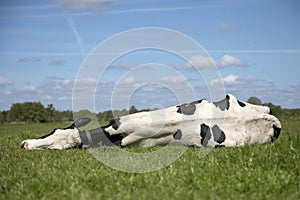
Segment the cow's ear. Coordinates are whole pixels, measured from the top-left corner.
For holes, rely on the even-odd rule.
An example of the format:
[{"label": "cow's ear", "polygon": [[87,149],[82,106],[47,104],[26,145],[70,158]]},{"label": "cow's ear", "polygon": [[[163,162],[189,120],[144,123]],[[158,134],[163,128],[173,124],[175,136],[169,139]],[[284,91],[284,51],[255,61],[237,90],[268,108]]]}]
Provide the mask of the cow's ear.
[{"label": "cow's ear", "polygon": [[72,129],[81,127],[86,125],[92,120],[89,118],[81,118],[77,120],[72,124],[72,125],[64,129]]}]

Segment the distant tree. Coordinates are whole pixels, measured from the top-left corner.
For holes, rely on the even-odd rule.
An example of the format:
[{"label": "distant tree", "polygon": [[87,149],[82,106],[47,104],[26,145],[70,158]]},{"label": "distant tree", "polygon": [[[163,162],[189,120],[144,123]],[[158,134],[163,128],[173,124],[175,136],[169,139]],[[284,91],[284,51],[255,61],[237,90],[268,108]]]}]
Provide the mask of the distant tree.
[{"label": "distant tree", "polygon": [[260,99],[256,97],[251,97],[246,101],[249,103],[256,105],[261,105],[262,103]]},{"label": "distant tree", "polygon": [[10,109],[8,115],[8,122],[21,122],[19,121],[23,122],[25,121],[23,113],[22,106],[20,103],[15,103],[17,104],[13,104]]},{"label": "distant tree", "polygon": [[109,111],[99,112],[97,116],[99,121],[102,122],[107,122],[113,118],[113,113],[110,109]]},{"label": "distant tree", "polygon": [[8,121],[11,122],[47,122],[47,114],[45,109],[43,105],[39,102],[27,102],[23,103],[17,103],[12,105],[11,108],[8,113]]},{"label": "distant tree", "polygon": [[116,117],[120,117],[123,116],[128,115],[128,111],[125,109],[121,109],[123,110],[113,110],[113,114],[112,118]]},{"label": "distant tree", "polygon": [[62,122],[69,121],[73,121],[73,112],[69,110],[63,111],[57,111],[57,109],[54,113],[54,118],[56,122]]},{"label": "distant tree", "polygon": [[46,109],[47,117],[47,121],[50,122],[54,122],[55,120],[55,109],[53,105],[54,104],[48,104]]},{"label": "distant tree", "polygon": [[6,123],[7,121],[7,111],[0,111],[0,124]]},{"label": "distant tree", "polygon": [[137,113],[139,111],[134,107],[136,106],[131,106],[129,110],[129,114]]},{"label": "distant tree", "polygon": [[39,102],[35,103],[29,103],[28,108],[27,108],[29,112],[28,111],[28,116],[26,120],[26,121],[33,122],[38,122],[43,123],[47,122],[47,114],[46,110],[43,105]]},{"label": "distant tree", "polygon": [[262,105],[270,107],[272,114],[277,117],[282,117],[283,115],[283,108],[282,110],[281,106],[275,105],[271,103],[265,103]]}]

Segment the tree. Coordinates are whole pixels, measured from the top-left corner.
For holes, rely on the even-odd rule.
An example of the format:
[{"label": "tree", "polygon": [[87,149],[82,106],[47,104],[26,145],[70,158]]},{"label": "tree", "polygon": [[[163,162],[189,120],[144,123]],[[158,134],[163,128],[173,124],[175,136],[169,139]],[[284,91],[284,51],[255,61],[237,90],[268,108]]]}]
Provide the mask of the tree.
[{"label": "tree", "polygon": [[6,123],[7,121],[7,111],[1,111],[0,114],[0,124]]},{"label": "tree", "polygon": [[47,121],[52,122],[56,121],[55,120],[55,109],[53,105],[54,104],[48,104],[47,109],[46,107],[47,119],[48,117]]},{"label": "tree", "polygon": [[43,123],[47,122],[47,114],[46,110],[43,105],[39,102],[37,103],[31,103],[29,104],[27,109],[29,109],[28,115],[28,119],[27,117],[26,121],[33,122],[39,122]]},{"label": "tree", "polygon": [[17,103],[12,105],[10,110],[8,113],[8,121],[11,122],[47,122],[47,114],[46,110],[43,105],[39,102],[27,102],[23,103]]},{"label": "tree", "polygon": [[251,97],[246,101],[249,103],[256,105],[261,105],[262,103],[260,99],[256,97]]},{"label": "tree", "polygon": [[8,122],[21,122],[19,121],[23,122],[25,120],[24,117],[22,107],[20,103],[17,103],[12,105],[8,114]]},{"label": "tree", "polygon": [[134,107],[136,106],[131,106],[129,110],[129,114],[137,113],[139,111]]},{"label": "tree", "polygon": [[267,106],[271,109],[273,115],[277,117],[281,117],[283,114],[283,110],[280,106],[272,104],[273,103],[266,103],[262,105]]}]

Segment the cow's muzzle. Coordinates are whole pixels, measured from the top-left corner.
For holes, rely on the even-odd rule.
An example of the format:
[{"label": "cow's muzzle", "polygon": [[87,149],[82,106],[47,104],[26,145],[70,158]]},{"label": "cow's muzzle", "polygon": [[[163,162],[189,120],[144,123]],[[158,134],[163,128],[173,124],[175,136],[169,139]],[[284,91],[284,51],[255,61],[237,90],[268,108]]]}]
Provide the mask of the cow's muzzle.
[{"label": "cow's muzzle", "polygon": [[278,126],[273,125],[273,131],[272,142],[276,140],[279,136],[281,131],[281,128],[277,127]]},{"label": "cow's muzzle", "polygon": [[26,142],[22,142],[20,146],[23,150],[24,149],[28,150],[28,143]]}]

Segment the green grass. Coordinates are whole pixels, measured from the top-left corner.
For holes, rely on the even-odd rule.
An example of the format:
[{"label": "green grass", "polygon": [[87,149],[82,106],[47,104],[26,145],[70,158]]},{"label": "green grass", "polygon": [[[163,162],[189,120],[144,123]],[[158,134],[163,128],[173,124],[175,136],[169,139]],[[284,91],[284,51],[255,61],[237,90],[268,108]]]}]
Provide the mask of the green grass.
[{"label": "green grass", "polygon": [[[278,140],[273,144],[248,146],[243,148],[221,148],[213,149],[205,158],[199,158],[199,148],[188,148],[184,155],[170,166],[154,172],[137,174],[127,173],[114,170],[97,161],[87,150],[77,149],[59,151],[53,150],[31,151],[23,151],[19,146],[22,139],[33,138],[47,133],[56,127],[64,127],[66,124],[44,124],[0,125],[0,199],[257,199],[300,199],[300,164],[299,160],[300,154],[300,121],[283,120],[283,131]],[[138,152],[151,151],[149,150],[133,149]]]}]

